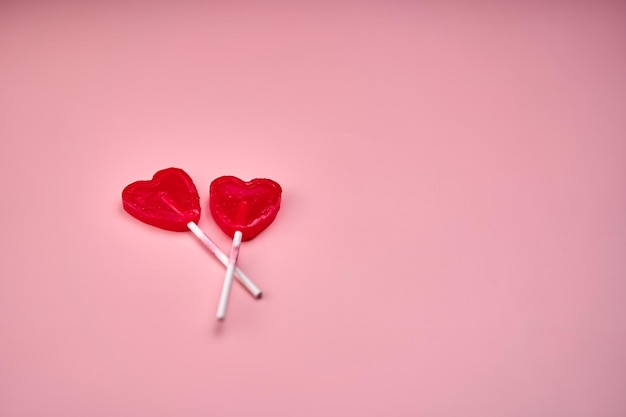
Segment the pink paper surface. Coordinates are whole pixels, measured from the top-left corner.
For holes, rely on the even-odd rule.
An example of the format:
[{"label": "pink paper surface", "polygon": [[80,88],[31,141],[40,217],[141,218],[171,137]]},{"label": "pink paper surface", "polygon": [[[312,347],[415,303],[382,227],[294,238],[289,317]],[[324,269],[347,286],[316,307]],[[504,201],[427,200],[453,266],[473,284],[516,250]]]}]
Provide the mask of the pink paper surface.
[{"label": "pink paper surface", "polygon": [[[2,178],[0,277],[0,416],[274,416],[481,416],[626,416],[626,8],[624,2],[407,2],[229,2],[35,3],[0,2],[0,171]],[[210,180],[222,175],[272,178],[283,186],[283,205],[275,222],[257,238],[242,245],[238,264],[266,293],[255,301],[238,285],[234,286],[227,319],[220,326],[214,319],[225,269],[188,233],[167,232],[142,224],[121,210],[122,187],[171,165],[186,169],[200,190],[203,214],[199,225],[227,252],[230,242],[211,220],[207,203]]]}]

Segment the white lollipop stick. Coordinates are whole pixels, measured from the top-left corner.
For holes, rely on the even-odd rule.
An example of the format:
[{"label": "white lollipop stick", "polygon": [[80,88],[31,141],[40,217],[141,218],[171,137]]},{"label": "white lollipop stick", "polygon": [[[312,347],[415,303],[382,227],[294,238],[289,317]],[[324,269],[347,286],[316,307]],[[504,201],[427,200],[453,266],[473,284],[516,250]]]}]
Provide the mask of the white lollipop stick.
[{"label": "white lollipop stick", "polygon": [[223,320],[225,317],[234,275],[237,260],[242,239],[242,231],[235,231],[229,259],[229,262],[226,273],[223,287],[218,308],[217,317],[218,320]]},{"label": "white lollipop stick", "polygon": [[[188,222],[187,227],[222,264],[227,267],[229,266],[229,257],[223,252],[217,246],[198,226],[195,222]],[[243,286],[256,298],[261,298],[262,292],[238,267],[234,267],[234,275]]]}]

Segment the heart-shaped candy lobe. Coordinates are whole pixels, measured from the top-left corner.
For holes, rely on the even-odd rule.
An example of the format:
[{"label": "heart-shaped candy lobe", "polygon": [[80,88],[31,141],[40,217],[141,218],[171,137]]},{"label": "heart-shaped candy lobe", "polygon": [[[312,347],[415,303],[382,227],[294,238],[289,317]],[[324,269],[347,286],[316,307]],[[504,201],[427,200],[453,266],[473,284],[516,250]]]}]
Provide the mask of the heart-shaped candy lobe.
[{"label": "heart-shaped candy lobe", "polygon": [[169,231],[188,231],[187,224],[192,221],[197,223],[200,218],[200,205],[198,192],[190,176],[180,168],[168,168],[155,173],[152,180],[135,182],[125,187],[122,193],[123,207],[129,214],[143,222]]},{"label": "heart-shaped candy lobe", "polygon": [[232,238],[236,230],[242,231],[244,241],[252,239],[271,224],[275,219],[280,207],[282,190],[279,184],[269,179],[256,179],[246,182],[234,176],[222,176],[211,182],[209,205],[212,216],[220,228]]}]

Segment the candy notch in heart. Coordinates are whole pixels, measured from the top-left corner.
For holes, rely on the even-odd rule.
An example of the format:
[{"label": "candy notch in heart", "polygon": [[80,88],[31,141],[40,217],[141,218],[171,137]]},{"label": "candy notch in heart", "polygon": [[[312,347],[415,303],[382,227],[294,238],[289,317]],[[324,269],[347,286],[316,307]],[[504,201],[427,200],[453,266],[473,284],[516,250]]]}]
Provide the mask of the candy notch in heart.
[{"label": "candy notch in heart", "polygon": [[246,182],[234,176],[222,176],[211,182],[209,205],[212,216],[221,229],[232,238],[238,229],[242,232],[244,241],[252,239],[270,225],[275,219],[280,207],[282,190],[279,184],[269,179],[256,179]]},{"label": "candy notch in heart", "polygon": [[135,182],[125,187],[122,193],[123,208],[132,216],[147,224],[171,231],[188,231],[187,222],[198,222],[200,218],[200,204],[198,191],[189,175],[180,168],[168,168],[155,173],[152,180]]}]

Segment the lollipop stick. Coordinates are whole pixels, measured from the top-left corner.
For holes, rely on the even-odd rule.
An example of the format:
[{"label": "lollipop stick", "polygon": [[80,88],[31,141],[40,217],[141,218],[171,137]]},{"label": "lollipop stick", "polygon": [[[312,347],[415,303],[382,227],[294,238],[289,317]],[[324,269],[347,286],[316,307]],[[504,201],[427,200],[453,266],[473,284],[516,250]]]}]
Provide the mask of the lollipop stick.
[{"label": "lollipop stick", "polygon": [[[229,257],[217,247],[217,245],[201,230],[195,222],[190,222],[186,225],[189,229],[204,245],[224,266],[228,267],[229,263]],[[261,298],[263,292],[236,266],[233,273],[238,280],[255,298]]]},{"label": "lollipop stick", "polygon": [[219,304],[217,315],[218,320],[223,320],[225,316],[233,280],[233,278],[242,238],[242,232],[237,230],[234,234],[229,260]]}]

